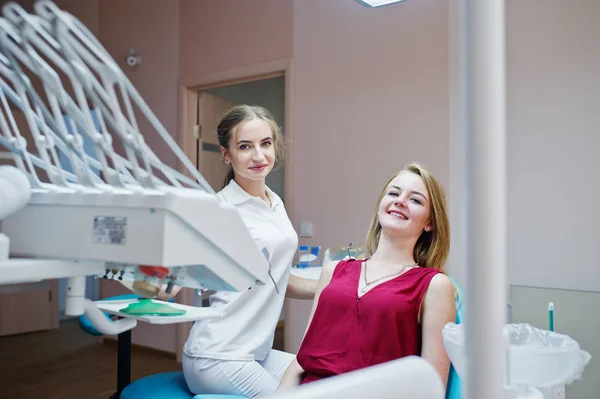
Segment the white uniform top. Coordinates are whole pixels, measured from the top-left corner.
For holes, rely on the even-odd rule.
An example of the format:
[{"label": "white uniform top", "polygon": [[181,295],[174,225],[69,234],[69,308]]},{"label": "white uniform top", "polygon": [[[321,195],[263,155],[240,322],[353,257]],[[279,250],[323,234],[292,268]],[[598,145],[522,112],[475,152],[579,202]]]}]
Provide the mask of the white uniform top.
[{"label": "white uniform top", "polygon": [[271,274],[277,285],[278,293],[273,282],[269,278],[264,285],[257,285],[246,291],[241,292],[219,291],[211,296],[211,307],[219,310],[224,314],[224,318],[195,321],[183,350],[188,356],[227,360],[245,361],[262,360],[267,356],[272,347],[275,331],[282,309],[291,266],[298,244],[298,237],[288,217],[282,201],[279,196],[267,188],[267,192],[272,202],[271,207],[262,199],[250,195],[233,180],[217,194],[220,199],[236,206],[245,224],[259,247],[268,249]]}]

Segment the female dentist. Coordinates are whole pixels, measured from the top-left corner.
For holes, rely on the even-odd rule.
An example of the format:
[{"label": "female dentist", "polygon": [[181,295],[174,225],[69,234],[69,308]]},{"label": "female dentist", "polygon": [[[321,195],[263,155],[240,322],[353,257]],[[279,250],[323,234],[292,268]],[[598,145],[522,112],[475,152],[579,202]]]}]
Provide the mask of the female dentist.
[{"label": "female dentist", "polygon": [[283,141],[281,132],[273,117],[266,109],[257,106],[241,105],[233,108],[224,116],[217,127],[218,138],[224,162],[232,166],[225,179],[223,189],[217,194],[220,199],[235,206],[259,247],[266,248],[274,282],[254,287],[244,292],[216,292],[210,297],[211,306],[224,314],[224,318],[196,321],[183,350],[183,371],[189,388],[194,394],[205,393],[235,394],[253,397],[275,392],[286,369],[295,356],[272,349],[274,334],[281,312],[285,296],[298,299],[314,299],[317,282],[290,275],[291,265],[297,249],[298,237],[289,219],[281,198],[266,186],[265,179],[277,163],[282,161],[283,151]]}]

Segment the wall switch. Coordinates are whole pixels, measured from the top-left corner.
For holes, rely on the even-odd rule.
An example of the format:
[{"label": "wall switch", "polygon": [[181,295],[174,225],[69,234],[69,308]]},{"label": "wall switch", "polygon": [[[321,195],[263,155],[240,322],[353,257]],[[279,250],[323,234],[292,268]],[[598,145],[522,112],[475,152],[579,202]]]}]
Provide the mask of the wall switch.
[{"label": "wall switch", "polygon": [[301,224],[300,222],[300,227],[299,236],[302,237],[312,237],[313,235],[313,224],[310,222],[302,222]]}]

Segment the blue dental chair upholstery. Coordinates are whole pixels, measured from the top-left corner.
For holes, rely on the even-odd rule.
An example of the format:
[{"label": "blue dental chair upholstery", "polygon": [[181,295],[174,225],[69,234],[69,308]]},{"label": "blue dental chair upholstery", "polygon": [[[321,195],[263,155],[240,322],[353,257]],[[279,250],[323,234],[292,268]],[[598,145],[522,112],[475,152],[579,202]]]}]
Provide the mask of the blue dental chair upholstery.
[{"label": "blue dental chair upholstery", "polygon": [[[462,382],[452,364],[451,366],[447,384],[446,395],[446,399],[461,399],[461,390]],[[456,324],[461,324],[462,320],[464,296],[462,290],[456,281],[450,277],[452,281],[457,289],[459,294],[455,301],[456,307]]]}]

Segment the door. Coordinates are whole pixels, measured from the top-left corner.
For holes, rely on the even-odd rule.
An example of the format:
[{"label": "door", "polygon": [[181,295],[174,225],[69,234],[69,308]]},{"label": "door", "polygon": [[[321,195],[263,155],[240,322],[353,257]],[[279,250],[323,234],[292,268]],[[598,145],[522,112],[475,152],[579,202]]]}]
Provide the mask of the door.
[{"label": "door", "polygon": [[199,139],[196,144],[196,164],[199,171],[215,191],[219,191],[222,187],[229,166],[225,164],[222,158],[217,136],[217,127],[221,119],[230,109],[236,105],[219,97],[203,92],[198,92],[198,114],[197,118],[199,127]]}]

